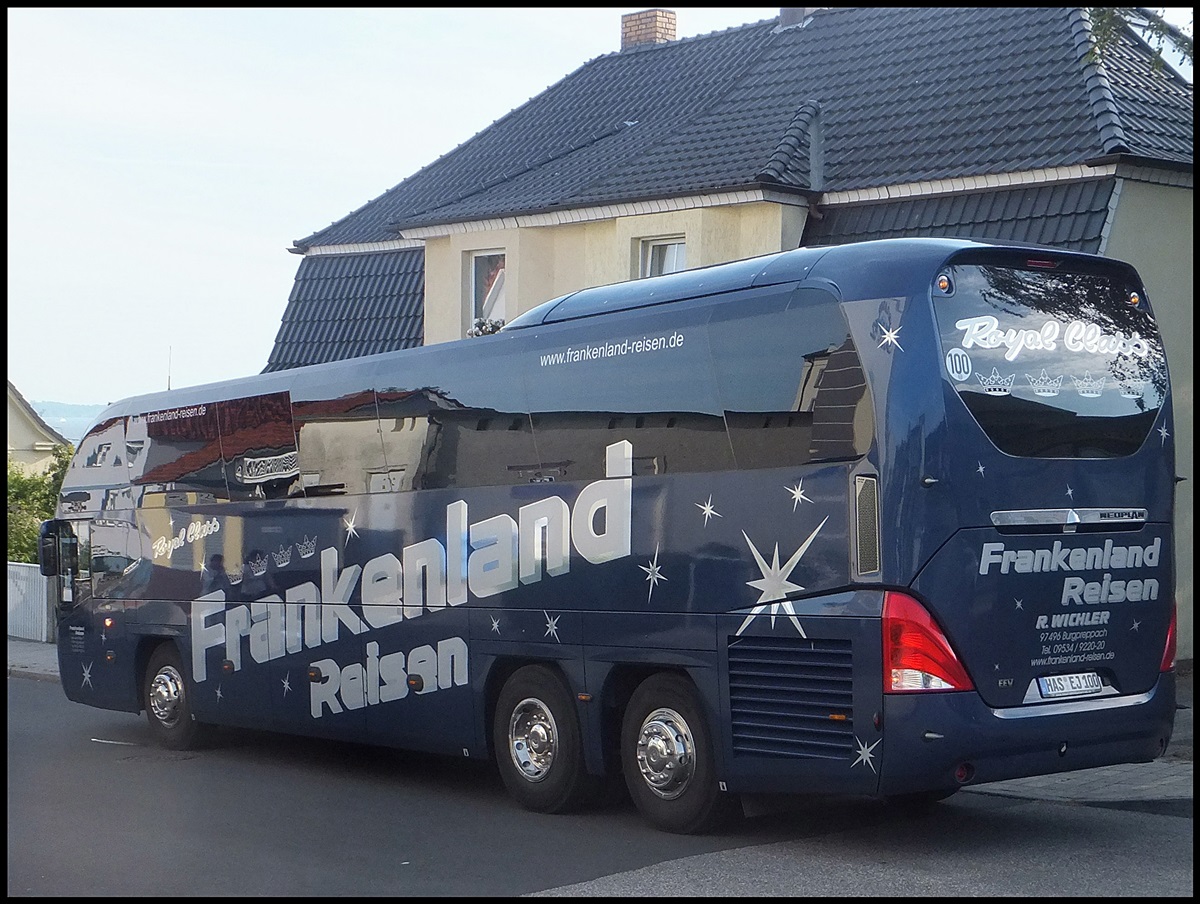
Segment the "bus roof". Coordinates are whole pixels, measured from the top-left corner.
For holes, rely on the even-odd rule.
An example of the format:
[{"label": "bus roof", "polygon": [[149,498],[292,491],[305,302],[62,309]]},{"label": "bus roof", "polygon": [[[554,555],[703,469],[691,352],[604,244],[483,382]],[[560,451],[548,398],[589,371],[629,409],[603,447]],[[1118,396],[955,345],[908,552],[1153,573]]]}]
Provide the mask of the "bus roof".
[{"label": "bus roof", "polygon": [[[819,279],[836,285],[845,299],[899,294],[915,272],[925,279],[930,269],[941,265],[952,254],[969,249],[1034,249],[1061,257],[1095,257],[1075,252],[1019,243],[978,239],[911,237],[801,248],[654,277],[582,289],[543,303],[516,317],[501,330],[501,336],[532,327],[711,296],[740,289]],[[344,359],[126,398],[114,403],[97,416],[96,425],[120,417],[184,406],[237,398],[243,395],[287,391],[300,379],[316,379],[333,372],[349,377],[347,370],[371,371],[384,361],[412,358],[456,343],[442,344],[396,350],[354,359]]]},{"label": "bus roof", "polygon": [[[923,273],[957,251],[974,248],[1030,248],[1062,255],[1072,252],[1024,244],[953,238],[914,237],[885,239],[836,245],[801,248],[649,278],[583,289],[546,302],[513,319],[502,331],[511,331],[613,312],[709,296],[738,289],[773,285],[820,277],[841,284],[857,275],[871,281],[879,296],[891,293],[877,281],[886,275],[893,284],[915,269]],[[858,291],[846,291],[846,297],[857,297]]]}]

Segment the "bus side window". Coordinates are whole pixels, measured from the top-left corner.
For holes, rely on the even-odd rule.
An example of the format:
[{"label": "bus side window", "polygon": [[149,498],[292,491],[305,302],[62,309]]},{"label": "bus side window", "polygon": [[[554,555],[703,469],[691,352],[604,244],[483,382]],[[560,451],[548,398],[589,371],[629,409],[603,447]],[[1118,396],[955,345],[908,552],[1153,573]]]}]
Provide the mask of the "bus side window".
[{"label": "bus side window", "polygon": [[534,442],[521,364],[508,351],[512,344],[509,335],[471,339],[470,354],[454,357],[435,346],[400,374],[381,372],[376,378],[380,423],[389,473],[406,489],[456,488],[526,484],[540,475],[540,462]]},{"label": "bus side window", "polygon": [[874,424],[865,377],[838,300],[820,289],[801,289],[792,293],[768,295],[737,307],[718,309],[709,330],[718,387],[737,464],[740,469],[784,467],[816,461],[842,460],[863,455],[870,446]]},{"label": "bus side window", "polygon": [[61,512],[67,514],[96,513],[103,509],[120,505],[122,499],[128,498],[125,431],[123,418],[118,417],[105,420],[93,426],[82,440],[68,470],[64,476],[60,498]]},{"label": "bus side window", "polygon": [[276,392],[218,402],[216,406],[225,479],[230,500],[247,500],[284,497],[298,478],[296,439],[292,421],[291,401],[287,392]]},{"label": "bus side window", "polygon": [[538,451],[547,474],[559,480],[593,480],[605,477],[605,449],[614,442],[627,441],[633,445],[633,474],[640,476],[709,472],[732,469],[734,465],[711,368],[706,336],[707,307],[697,306],[675,308],[639,311],[608,320],[581,321],[577,327],[550,331],[526,359],[534,429]]},{"label": "bus side window", "polygon": [[170,492],[195,494],[195,498],[208,502],[223,501],[229,498],[223,465],[216,404],[201,404],[144,413],[126,419],[125,444],[129,459],[128,472],[135,500],[141,501],[144,491],[159,494]]},{"label": "bus side window", "polygon": [[292,390],[292,418],[297,438],[299,484],[291,490],[291,495],[321,496],[383,492],[390,489],[380,432],[375,395],[371,388],[362,388],[333,398],[326,383],[312,387],[296,385]]},{"label": "bus side window", "polygon": [[135,570],[131,567],[141,559],[141,536],[134,523],[119,519],[123,517],[132,518],[132,514],[127,512],[117,516],[113,515],[94,521],[91,526],[91,569],[93,592],[97,598],[131,598],[129,577]]}]

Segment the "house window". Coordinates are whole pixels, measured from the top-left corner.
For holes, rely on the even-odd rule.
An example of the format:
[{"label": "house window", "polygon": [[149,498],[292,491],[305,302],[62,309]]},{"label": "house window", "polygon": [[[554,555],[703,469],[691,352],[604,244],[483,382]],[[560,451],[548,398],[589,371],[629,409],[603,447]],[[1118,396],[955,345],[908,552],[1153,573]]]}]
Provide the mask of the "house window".
[{"label": "house window", "polygon": [[501,251],[488,251],[474,254],[472,258],[472,295],[473,299],[472,316],[474,320],[495,321],[507,321],[507,314],[505,294],[505,254]]},{"label": "house window", "polygon": [[686,256],[686,244],[683,236],[675,236],[642,241],[640,277],[658,276],[687,269]]}]

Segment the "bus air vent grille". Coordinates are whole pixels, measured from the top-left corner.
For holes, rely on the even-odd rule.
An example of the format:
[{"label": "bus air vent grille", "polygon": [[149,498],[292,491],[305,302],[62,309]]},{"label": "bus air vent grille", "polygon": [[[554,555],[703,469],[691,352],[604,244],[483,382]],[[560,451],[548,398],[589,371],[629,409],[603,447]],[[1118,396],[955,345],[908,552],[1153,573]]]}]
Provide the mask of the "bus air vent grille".
[{"label": "bus air vent grille", "polygon": [[841,759],[853,751],[854,730],[852,646],[850,640],[762,637],[731,637],[728,646],[730,704],[734,753],[759,756]]}]

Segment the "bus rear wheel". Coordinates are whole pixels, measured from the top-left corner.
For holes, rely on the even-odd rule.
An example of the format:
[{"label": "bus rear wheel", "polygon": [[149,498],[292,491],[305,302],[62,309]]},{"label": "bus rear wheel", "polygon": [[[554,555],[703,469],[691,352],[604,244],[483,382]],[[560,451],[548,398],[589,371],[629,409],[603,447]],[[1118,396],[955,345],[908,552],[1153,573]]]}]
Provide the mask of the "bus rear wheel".
[{"label": "bus rear wheel", "polygon": [[526,809],[546,813],[563,813],[577,810],[594,800],[602,780],[589,774],[584,761],[582,735],[571,696],[560,677],[548,667],[536,665],[521,668],[507,680],[498,698],[493,723],[493,742],[498,769],[509,794]]},{"label": "bus rear wheel", "polygon": [[691,682],[681,675],[662,673],[646,679],[635,691],[625,711],[621,737],[622,768],[630,795],[642,816],[660,829],[679,834],[702,834],[719,828],[733,817],[738,807],[738,798],[719,790],[712,739],[697,692]]},{"label": "bus rear wheel", "polygon": [[178,652],[168,643],[155,648],[148,663],[143,690],[143,702],[151,732],[162,746],[175,750],[193,749],[200,745],[205,734],[205,726],[197,722],[190,701],[191,693]]}]

